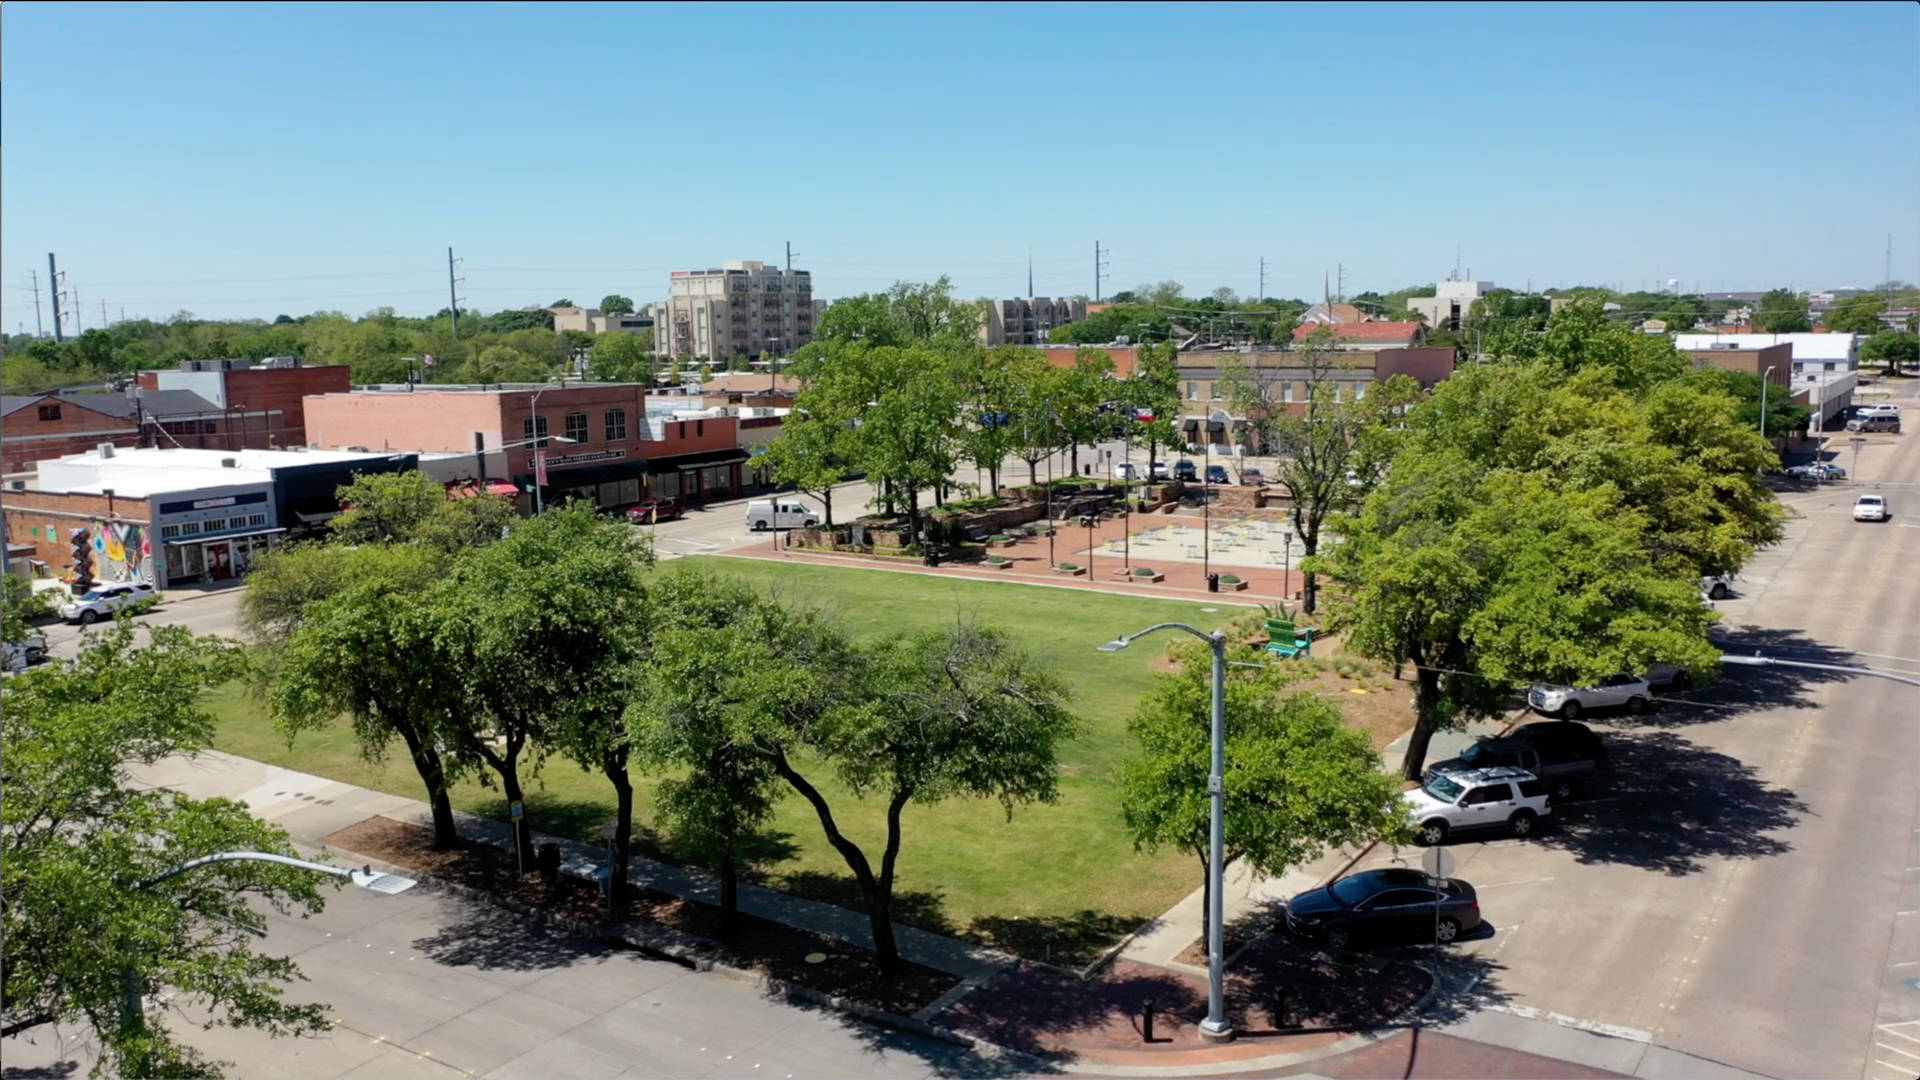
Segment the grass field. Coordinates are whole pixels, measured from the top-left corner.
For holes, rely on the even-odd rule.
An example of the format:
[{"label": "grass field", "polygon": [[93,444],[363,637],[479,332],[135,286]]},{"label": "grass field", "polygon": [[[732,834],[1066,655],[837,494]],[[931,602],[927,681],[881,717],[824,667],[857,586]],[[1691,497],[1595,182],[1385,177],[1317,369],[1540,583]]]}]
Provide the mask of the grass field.
[{"label": "grass field", "polygon": [[[1084,730],[1065,750],[1059,803],[1017,809],[1010,821],[996,802],[963,800],[907,808],[897,891],[898,918],[907,922],[1005,946],[1037,959],[1084,960],[1146,918],[1157,915],[1198,884],[1198,867],[1189,856],[1135,854],[1122,829],[1114,783],[1119,766],[1134,750],[1124,726],[1154,676],[1148,665],[1181,635],[1163,635],[1121,653],[1096,653],[1094,645],[1155,622],[1178,619],[1206,628],[1224,624],[1243,609],[1226,605],[861,569],[708,558],[693,561],[830,612],[855,636],[870,637],[919,630],[962,618],[1003,628],[1070,683]],[[403,754],[381,767],[363,762],[348,725],[304,734],[291,746],[268,723],[259,704],[234,687],[215,694],[210,704],[221,720],[216,745],[223,750],[405,796],[422,797],[421,784]],[[775,826],[781,835],[760,872],[764,883],[818,898],[858,904],[851,878],[804,801],[794,796],[783,802]],[[595,841],[613,802],[604,778],[556,758],[529,784],[528,811],[538,829]],[[876,860],[884,834],[883,803],[854,801],[838,784],[826,782],[837,820]],[[453,793],[457,807],[504,818],[500,796],[468,780]],[[638,775],[637,827],[650,821],[651,778]],[[672,846],[648,834],[645,847],[672,857]]]}]

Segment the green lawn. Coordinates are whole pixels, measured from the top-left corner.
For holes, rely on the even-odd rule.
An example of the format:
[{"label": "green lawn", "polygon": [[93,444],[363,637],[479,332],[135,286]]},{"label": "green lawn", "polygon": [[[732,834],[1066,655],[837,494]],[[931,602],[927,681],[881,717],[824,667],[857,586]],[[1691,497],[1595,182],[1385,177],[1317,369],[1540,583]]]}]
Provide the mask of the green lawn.
[{"label": "green lawn", "polygon": [[[1061,800],[1055,805],[1019,808],[1010,821],[997,803],[959,800],[906,811],[897,893],[901,920],[1005,945],[1037,958],[1084,959],[1144,919],[1158,914],[1199,883],[1197,865],[1188,856],[1135,854],[1122,829],[1113,781],[1120,765],[1134,750],[1124,725],[1153,676],[1147,665],[1175,640],[1168,635],[1120,653],[1096,653],[1095,644],[1155,622],[1177,619],[1208,628],[1225,623],[1239,608],[992,581],[961,580],[860,569],[708,558],[696,562],[830,612],[860,637],[909,632],[963,618],[1005,629],[1071,683],[1085,732],[1064,750]],[[304,734],[291,746],[271,727],[258,704],[234,686],[214,694],[210,704],[221,721],[215,745],[227,751],[393,793],[421,797],[420,783],[403,754],[381,766],[364,762],[348,725]],[[851,878],[804,801],[792,796],[781,805],[775,828],[785,835],[762,869],[765,883],[816,897],[856,904]],[[611,791],[602,778],[556,758],[529,784],[528,811],[538,829],[594,840],[611,809]],[[877,859],[884,828],[881,803],[854,801],[838,784],[824,783],[842,828]],[[505,817],[499,796],[468,780],[453,793],[457,807]],[[638,777],[637,826],[650,820],[651,778]],[[649,835],[647,848],[671,856],[671,845]]]}]

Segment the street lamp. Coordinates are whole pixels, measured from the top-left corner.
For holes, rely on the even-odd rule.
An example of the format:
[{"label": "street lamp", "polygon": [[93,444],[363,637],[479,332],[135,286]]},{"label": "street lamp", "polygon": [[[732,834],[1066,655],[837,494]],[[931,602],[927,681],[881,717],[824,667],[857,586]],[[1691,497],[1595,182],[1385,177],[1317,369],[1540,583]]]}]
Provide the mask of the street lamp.
[{"label": "street lamp", "polygon": [[1228,1042],[1235,1034],[1224,1013],[1223,958],[1224,737],[1225,719],[1224,697],[1226,634],[1221,629],[1209,633],[1182,622],[1157,623],[1131,635],[1124,635],[1095,647],[1102,652],[1115,652],[1163,628],[1183,631],[1207,641],[1211,650],[1212,668],[1210,733],[1211,737],[1211,760],[1208,782],[1210,798],[1210,854],[1208,866],[1207,895],[1209,992],[1208,1015],[1199,1025],[1203,1040]]},{"label": "street lamp", "polygon": [[1082,524],[1087,528],[1088,542],[1089,546],[1087,555],[1088,561],[1087,569],[1089,581],[1093,580],[1095,575],[1094,566],[1094,526],[1096,519],[1095,513],[1082,514]]},{"label": "street lamp", "polygon": [[[381,895],[397,895],[413,888],[417,883],[414,879],[373,870],[370,865],[355,869],[301,859],[273,853],[250,851],[230,851],[196,858],[164,872],[136,883],[133,890],[144,891],[156,885],[204,866],[225,862],[261,862],[283,865],[345,879],[356,886]],[[122,976],[122,1021],[135,1033],[144,1029],[143,982],[138,971],[132,967],[125,967]]]},{"label": "street lamp", "polygon": [[[543,444],[549,441],[568,444],[576,444],[581,441],[564,436],[536,435],[535,437],[502,444],[497,448],[503,451],[531,444]],[[544,509],[542,473],[544,461],[544,452],[537,447],[535,453],[535,513],[540,514]],[[539,426],[539,416],[533,413],[536,430]]]},{"label": "street lamp", "polygon": [[1763,374],[1760,401],[1759,433],[1763,439],[1767,438],[1766,410],[1768,385],[1772,371],[1776,370],[1776,366],[1767,366]]}]

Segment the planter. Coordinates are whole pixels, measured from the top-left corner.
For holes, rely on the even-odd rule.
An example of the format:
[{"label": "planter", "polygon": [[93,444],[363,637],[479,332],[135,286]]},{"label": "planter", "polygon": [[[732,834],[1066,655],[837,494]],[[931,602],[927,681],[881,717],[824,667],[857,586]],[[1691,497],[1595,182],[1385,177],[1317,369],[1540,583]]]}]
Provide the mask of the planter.
[{"label": "planter", "polygon": [[995,549],[1006,549],[1016,546],[1019,541],[1015,538],[1010,536],[998,536],[990,538],[987,542],[987,547]]},{"label": "planter", "polygon": [[1164,574],[1144,568],[1132,572],[1131,579],[1140,583],[1159,583],[1164,581]]},{"label": "planter", "polygon": [[1066,574],[1072,576],[1084,576],[1086,572],[1085,568],[1070,564],[1058,564],[1052,568],[1057,573]]},{"label": "planter", "polygon": [[983,564],[990,570],[1007,570],[1015,564],[1011,560],[1001,559],[997,561],[989,560]]},{"label": "planter", "polygon": [[1248,583],[1244,581],[1228,582],[1221,581],[1220,585],[1223,590],[1232,591],[1246,591],[1248,587]]}]

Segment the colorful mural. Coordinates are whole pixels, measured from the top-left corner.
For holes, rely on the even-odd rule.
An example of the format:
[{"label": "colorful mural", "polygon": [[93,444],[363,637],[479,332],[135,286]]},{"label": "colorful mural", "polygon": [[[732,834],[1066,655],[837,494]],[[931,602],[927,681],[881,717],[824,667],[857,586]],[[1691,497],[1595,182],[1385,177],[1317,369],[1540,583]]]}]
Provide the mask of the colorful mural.
[{"label": "colorful mural", "polygon": [[147,530],[138,525],[120,522],[106,523],[96,520],[92,532],[92,541],[96,578],[103,581],[154,581],[154,572],[151,548]]}]

